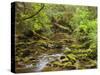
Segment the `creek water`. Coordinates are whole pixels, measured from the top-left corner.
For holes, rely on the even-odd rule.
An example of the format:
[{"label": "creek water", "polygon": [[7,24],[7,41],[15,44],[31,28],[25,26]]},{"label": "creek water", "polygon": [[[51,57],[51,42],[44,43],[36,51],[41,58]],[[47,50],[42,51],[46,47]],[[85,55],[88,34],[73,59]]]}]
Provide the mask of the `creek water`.
[{"label": "creek water", "polygon": [[[41,71],[46,67],[48,66],[46,65],[53,61],[60,60],[58,59],[62,56],[65,56],[63,52],[59,53],[55,53],[51,54],[43,54],[37,57],[38,62],[36,63],[36,67],[34,69],[35,72],[40,72]],[[27,65],[25,65],[25,68],[32,68],[34,66],[31,64]],[[67,47],[65,47],[61,49],[62,51],[66,49],[67,50],[71,50]]]},{"label": "creek water", "polygon": [[45,54],[39,57],[39,62],[37,63],[35,71],[40,71],[45,67],[46,67],[47,64],[53,61],[54,61],[59,58],[59,57],[65,55],[61,53],[62,54],[53,54],[51,55]]}]

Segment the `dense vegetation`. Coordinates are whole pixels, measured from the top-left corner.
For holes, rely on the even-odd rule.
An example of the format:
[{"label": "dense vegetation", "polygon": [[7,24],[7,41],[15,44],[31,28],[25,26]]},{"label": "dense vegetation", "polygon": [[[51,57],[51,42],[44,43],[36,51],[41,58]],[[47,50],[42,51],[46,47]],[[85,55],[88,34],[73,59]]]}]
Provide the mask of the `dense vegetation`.
[{"label": "dense vegetation", "polygon": [[[48,4],[28,3],[16,3],[16,40],[16,71],[18,72],[45,71],[51,71],[64,70],[79,69],[83,69],[96,68],[97,66],[97,9],[96,7],[84,6],[78,6],[66,5]],[[40,61],[40,59],[47,60],[48,58],[48,63],[47,63],[43,66],[45,67],[41,66],[39,67],[43,67],[41,70],[37,70],[37,65]],[[38,65],[43,65],[42,62]],[[59,54],[61,55],[56,55]]]}]

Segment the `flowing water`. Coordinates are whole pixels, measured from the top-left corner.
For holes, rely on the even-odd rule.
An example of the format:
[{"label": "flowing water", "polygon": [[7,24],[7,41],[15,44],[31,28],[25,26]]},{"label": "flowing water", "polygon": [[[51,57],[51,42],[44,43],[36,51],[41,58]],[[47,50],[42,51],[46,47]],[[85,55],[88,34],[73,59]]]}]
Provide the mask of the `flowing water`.
[{"label": "flowing water", "polygon": [[65,55],[63,54],[55,54],[49,55],[45,54],[39,57],[39,62],[38,62],[36,67],[37,67],[35,71],[40,71],[45,67],[46,67],[47,64],[53,61],[54,61],[59,58],[59,57]]},{"label": "flowing water", "polygon": [[[31,72],[29,71],[33,71],[37,72],[42,71],[46,66],[47,68],[47,64],[51,63],[53,61],[60,60],[58,59],[62,56],[65,56],[62,52],[60,53],[56,53],[49,55],[51,54],[43,54],[37,57],[38,62],[37,62],[35,67],[33,69],[33,65],[31,64],[23,64],[25,65],[24,69],[25,68],[24,72],[26,72],[27,69],[32,69],[28,71]],[[66,46],[65,48],[60,49],[62,50],[65,50]],[[69,49],[68,48],[68,50],[69,50]]]}]

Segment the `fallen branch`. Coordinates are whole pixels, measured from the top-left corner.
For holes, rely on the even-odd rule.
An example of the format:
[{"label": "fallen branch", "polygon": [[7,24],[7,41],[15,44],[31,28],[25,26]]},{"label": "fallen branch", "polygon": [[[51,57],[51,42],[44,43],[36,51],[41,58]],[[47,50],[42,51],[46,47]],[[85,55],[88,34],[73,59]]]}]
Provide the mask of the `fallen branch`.
[{"label": "fallen branch", "polygon": [[70,29],[57,23],[54,23],[55,26],[61,29],[71,32],[71,30],[68,30]]},{"label": "fallen branch", "polygon": [[34,31],[33,30],[33,34],[36,36],[45,40],[51,40],[49,39],[48,38],[41,35],[40,35]]},{"label": "fallen branch", "polygon": [[38,41],[34,41],[30,42],[24,42],[16,43],[16,46],[23,45],[28,45],[36,43]]}]

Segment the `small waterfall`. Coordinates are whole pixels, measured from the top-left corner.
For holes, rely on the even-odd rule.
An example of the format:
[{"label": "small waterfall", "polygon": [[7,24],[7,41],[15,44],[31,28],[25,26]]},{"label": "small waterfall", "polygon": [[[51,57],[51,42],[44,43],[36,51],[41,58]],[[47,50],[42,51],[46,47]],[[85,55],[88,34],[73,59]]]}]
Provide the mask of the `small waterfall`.
[{"label": "small waterfall", "polygon": [[36,67],[37,67],[35,71],[40,71],[45,67],[46,67],[47,64],[53,61],[54,61],[59,57],[65,54],[55,54],[49,55],[45,54],[39,57],[39,62],[38,62]]}]

